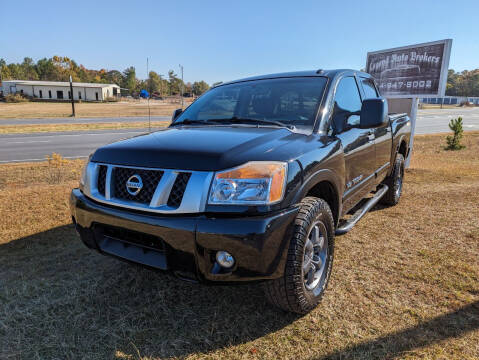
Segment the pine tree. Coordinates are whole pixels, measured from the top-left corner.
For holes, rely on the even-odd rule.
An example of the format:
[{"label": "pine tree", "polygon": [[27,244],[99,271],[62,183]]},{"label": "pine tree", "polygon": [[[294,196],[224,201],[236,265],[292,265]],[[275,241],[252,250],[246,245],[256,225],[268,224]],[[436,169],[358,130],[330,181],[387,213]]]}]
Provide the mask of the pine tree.
[{"label": "pine tree", "polygon": [[463,136],[463,130],[462,117],[458,117],[457,119],[451,119],[450,123],[449,124],[449,128],[454,132],[453,136],[447,136],[446,140],[448,145],[447,144],[446,150],[459,150],[464,148],[465,146],[461,144],[460,143],[461,140]]}]

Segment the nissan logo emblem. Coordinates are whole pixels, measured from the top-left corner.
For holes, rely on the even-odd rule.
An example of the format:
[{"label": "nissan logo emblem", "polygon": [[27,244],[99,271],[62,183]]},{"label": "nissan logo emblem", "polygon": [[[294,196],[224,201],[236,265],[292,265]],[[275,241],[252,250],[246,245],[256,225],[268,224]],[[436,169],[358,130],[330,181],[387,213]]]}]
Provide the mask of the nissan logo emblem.
[{"label": "nissan logo emblem", "polygon": [[136,174],[134,174],[127,180],[126,184],[126,188],[129,194],[133,196],[136,196],[141,190],[143,186],[142,180],[140,176]]}]

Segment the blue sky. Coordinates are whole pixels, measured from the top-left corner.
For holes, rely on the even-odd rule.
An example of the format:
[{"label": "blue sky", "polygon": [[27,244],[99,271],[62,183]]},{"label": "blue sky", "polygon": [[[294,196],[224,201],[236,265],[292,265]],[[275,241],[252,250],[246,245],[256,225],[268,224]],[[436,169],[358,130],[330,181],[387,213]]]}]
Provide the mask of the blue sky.
[{"label": "blue sky", "polygon": [[150,69],[166,75],[169,68],[179,72],[178,64],[184,64],[185,81],[205,80],[209,83],[234,79],[259,74],[321,68],[364,68],[366,52],[382,49],[449,38],[453,39],[450,67],[457,71],[479,68],[479,43],[478,16],[479,4],[477,0],[455,1],[404,0],[400,1],[303,1],[299,0],[253,1],[120,1],[12,1],[2,0],[0,10],[2,25],[0,36],[0,57],[9,62],[21,62],[25,55],[37,59],[55,55],[68,56],[89,68],[102,68],[122,70],[131,65],[136,67],[138,77],[146,78],[146,57],[150,57]]}]

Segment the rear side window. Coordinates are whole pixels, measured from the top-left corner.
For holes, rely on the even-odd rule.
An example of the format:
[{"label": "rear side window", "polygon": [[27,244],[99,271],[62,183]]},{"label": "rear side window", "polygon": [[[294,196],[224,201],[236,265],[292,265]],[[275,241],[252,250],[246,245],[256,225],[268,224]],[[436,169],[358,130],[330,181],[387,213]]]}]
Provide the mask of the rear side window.
[{"label": "rear side window", "polygon": [[367,78],[361,78],[361,85],[365,94],[365,99],[376,98],[378,98],[378,94],[376,90],[375,86],[372,80]]},{"label": "rear side window", "polygon": [[361,109],[361,104],[362,104],[355,78],[353,77],[346,77],[341,80],[337,87],[335,96],[333,112],[332,126],[336,133],[340,133],[347,130],[352,127],[359,125],[360,118],[359,113]]}]

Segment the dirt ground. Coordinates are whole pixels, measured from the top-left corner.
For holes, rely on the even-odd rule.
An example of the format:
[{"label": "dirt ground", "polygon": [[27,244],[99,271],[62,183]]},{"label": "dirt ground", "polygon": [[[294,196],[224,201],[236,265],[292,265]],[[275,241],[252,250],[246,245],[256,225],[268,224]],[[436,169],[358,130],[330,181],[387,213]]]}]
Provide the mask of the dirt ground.
[{"label": "dirt ground", "polygon": [[49,163],[0,165],[0,326],[0,359],[160,359],[175,358],[198,359],[279,359],[479,359],[479,132],[465,134],[465,150],[454,152],[444,151],[445,136],[417,136],[411,168],[406,173],[403,197],[397,207],[377,207],[365,216],[350,233],[336,238],[336,251],[330,285],[321,304],[309,314],[301,317],[276,310],[265,301],[259,285],[209,287],[182,282],[169,275],[142,269],[92,252],[82,245],[72,226],[68,208],[68,194],[77,184],[83,162],[54,160]]}]

